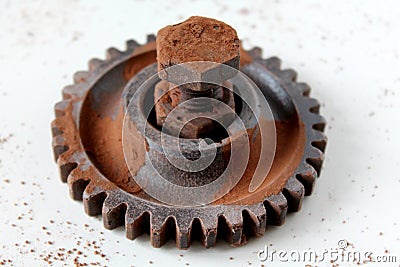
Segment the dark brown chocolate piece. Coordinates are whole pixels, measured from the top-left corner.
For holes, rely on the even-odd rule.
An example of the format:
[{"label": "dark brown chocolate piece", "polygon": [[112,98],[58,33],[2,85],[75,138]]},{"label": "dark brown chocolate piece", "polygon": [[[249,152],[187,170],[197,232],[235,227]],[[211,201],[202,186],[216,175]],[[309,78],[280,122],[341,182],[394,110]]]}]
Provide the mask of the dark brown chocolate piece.
[{"label": "dark brown chocolate piece", "polygon": [[[144,233],[149,233],[152,246],[159,247],[169,239],[174,239],[178,248],[187,249],[193,240],[198,240],[206,247],[214,246],[217,238],[226,240],[234,246],[245,244],[251,236],[262,236],[268,224],[280,225],[284,222],[287,211],[297,211],[301,206],[301,201],[305,195],[311,194],[316,178],[320,173],[324,150],[327,140],[323,133],[325,121],[319,114],[317,101],[308,97],[310,89],[306,84],[297,83],[293,71],[281,70],[279,58],[262,59],[259,49],[248,52],[241,50],[242,59],[247,59],[241,63],[241,69],[267,94],[272,97],[275,106],[274,116],[281,119],[276,121],[277,135],[277,150],[271,170],[263,184],[254,192],[248,192],[248,186],[251,175],[251,167],[234,189],[216,202],[200,207],[187,208],[173,207],[156,201],[143,192],[131,177],[122,152],[122,125],[124,114],[121,98],[122,89],[131,78],[141,76],[145,67],[156,63],[156,53],[154,37],[150,35],[148,44],[141,46],[130,40],[126,51],[122,53],[114,49],[108,51],[106,60],[92,60],[88,71],[78,72],[73,85],[65,87],[63,91],[63,100],[55,105],[55,119],[52,123],[53,143],[54,156],[59,167],[62,181],[67,182],[73,199],[83,200],[85,211],[90,216],[102,214],[105,228],[112,229],[120,225],[125,225],[128,239],[133,239]],[[259,147],[256,139],[251,148],[256,151]],[[288,103],[293,106],[288,109]]]},{"label": "dark brown chocolate piece", "polygon": [[[191,62],[206,61],[220,64],[224,64],[235,69],[239,69],[239,40],[236,31],[230,26],[218,20],[202,17],[194,16],[179,24],[167,26],[158,32],[156,41],[157,45],[157,58],[159,71],[164,74],[161,78],[176,84],[180,84],[186,80],[198,80],[211,79],[218,83],[228,79],[234,76],[236,72],[221,72],[217,64],[203,65],[199,66],[194,64],[184,65],[185,70],[180,70],[185,73],[186,77],[181,77],[168,73],[168,68],[174,65]],[[193,84],[190,88],[197,91],[202,91],[200,84]]]},{"label": "dark brown chocolate piece", "polygon": [[[160,79],[164,79],[156,85],[154,96],[156,109],[157,124],[170,133],[181,137],[194,139],[210,134],[217,127],[209,117],[220,113],[218,108],[213,106],[207,99],[199,99],[203,97],[216,99],[220,95],[228,96],[217,99],[229,105],[234,111],[235,107],[232,87],[226,87],[226,81],[234,76],[239,66],[239,40],[235,30],[225,23],[209,18],[194,16],[183,22],[175,25],[166,26],[158,32],[156,41],[157,47],[157,59]],[[170,111],[179,104],[188,100],[192,100],[186,109],[180,112],[179,117],[170,119],[170,123],[164,125],[165,118],[169,115]],[[193,111],[198,115],[196,119],[191,120]],[[214,119],[219,120],[223,117],[222,115]]]}]

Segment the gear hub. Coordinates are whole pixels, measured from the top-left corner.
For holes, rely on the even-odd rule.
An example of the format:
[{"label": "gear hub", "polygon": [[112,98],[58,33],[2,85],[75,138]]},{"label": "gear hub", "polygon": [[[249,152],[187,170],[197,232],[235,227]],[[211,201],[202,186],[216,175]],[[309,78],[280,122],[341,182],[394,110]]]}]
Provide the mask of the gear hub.
[{"label": "gear hub", "polygon": [[312,193],[315,180],[320,173],[327,139],[323,132],[326,121],[319,114],[319,101],[309,97],[310,89],[308,85],[296,82],[296,72],[290,69],[281,70],[279,58],[274,57],[263,59],[259,47],[247,51],[242,49],[235,30],[223,22],[201,17],[192,17],[179,24],[165,27],[158,32],[157,37],[149,34],[146,44],[140,45],[134,41],[128,41],[126,51],[108,48],[105,60],[93,59],[89,61],[89,70],[77,72],[74,76],[74,84],[63,88],[63,100],[55,105],[55,119],[52,123],[54,155],[60,170],[61,180],[68,183],[71,198],[83,201],[85,212],[92,216],[102,214],[105,228],[112,229],[124,224],[129,240],[148,232],[152,246],[160,247],[169,239],[174,239],[178,248],[187,249],[193,240],[198,240],[206,247],[212,247],[219,237],[235,246],[242,245],[251,237],[264,235],[267,225],[280,225],[284,223],[287,212],[300,210],[304,196]]}]

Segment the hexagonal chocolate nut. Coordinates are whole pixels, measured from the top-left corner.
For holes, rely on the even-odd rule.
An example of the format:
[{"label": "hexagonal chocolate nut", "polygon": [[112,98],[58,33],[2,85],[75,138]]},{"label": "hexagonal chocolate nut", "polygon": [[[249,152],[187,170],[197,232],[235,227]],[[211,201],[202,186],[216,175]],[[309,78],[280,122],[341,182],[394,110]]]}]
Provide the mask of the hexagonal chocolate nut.
[{"label": "hexagonal chocolate nut", "polygon": [[[167,26],[159,31],[156,38],[158,68],[160,78],[167,80],[175,84],[184,84],[194,91],[208,90],[211,83],[220,86],[222,82],[235,76],[239,67],[239,40],[236,31],[228,25],[220,21],[208,18],[194,16],[179,24]],[[203,86],[200,82],[204,82]]]}]

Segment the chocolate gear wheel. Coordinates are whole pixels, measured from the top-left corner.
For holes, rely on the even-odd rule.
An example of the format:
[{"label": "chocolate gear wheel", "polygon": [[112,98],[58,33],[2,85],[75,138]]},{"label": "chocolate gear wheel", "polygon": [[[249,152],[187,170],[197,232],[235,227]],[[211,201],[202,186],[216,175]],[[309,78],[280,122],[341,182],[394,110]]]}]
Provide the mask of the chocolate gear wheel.
[{"label": "chocolate gear wheel", "polygon": [[128,81],[147,66],[156,63],[155,36],[149,34],[146,45],[140,45],[134,41],[128,41],[126,50],[122,52],[114,48],[107,49],[106,60],[92,59],[89,63],[89,70],[77,72],[74,76],[74,84],[63,88],[63,100],[55,105],[55,119],[52,123],[54,157],[59,167],[61,180],[68,183],[70,194],[74,200],[83,200],[85,212],[91,216],[102,214],[104,227],[109,230],[125,224],[127,238],[133,239],[144,233],[149,233],[152,246],[161,247],[168,239],[174,239],[178,248],[183,249],[188,248],[193,240],[198,240],[206,247],[212,247],[218,239],[224,239],[234,246],[242,245],[252,236],[262,236],[268,225],[283,225],[287,212],[297,212],[301,207],[304,196],[312,193],[315,181],[320,172],[327,140],[323,132],[326,121],[319,114],[319,102],[309,97],[310,89],[306,84],[296,82],[296,72],[289,69],[281,70],[279,58],[274,57],[263,60],[260,48],[254,48],[249,51],[241,50],[241,70],[253,80],[263,92],[270,104],[277,123],[282,122],[277,132],[278,146],[271,172],[277,177],[277,183],[262,186],[253,193],[247,192],[243,198],[238,200],[239,184],[220,201],[199,207],[187,208],[170,206],[156,201],[143,192],[133,181],[124,162],[121,141],[122,113],[121,94]]}]

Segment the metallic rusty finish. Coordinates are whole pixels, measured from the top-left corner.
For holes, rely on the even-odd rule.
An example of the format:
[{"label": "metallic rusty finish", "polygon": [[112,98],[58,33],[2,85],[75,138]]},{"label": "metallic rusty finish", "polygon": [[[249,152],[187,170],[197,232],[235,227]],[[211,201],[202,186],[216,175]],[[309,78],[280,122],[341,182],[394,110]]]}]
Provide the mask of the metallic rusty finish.
[{"label": "metallic rusty finish", "polygon": [[[127,42],[127,50],[122,52],[115,49],[108,50],[106,60],[90,60],[88,71],[77,72],[74,77],[74,84],[63,88],[63,100],[55,105],[55,119],[52,123],[53,145],[54,156],[58,164],[62,181],[67,182],[73,199],[83,200],[85,212],[91,216],[102,214],[105,229],[113,229],[121,225],[125,226],[127,238],[133,239],[144,233],[149,233],[152,246],[160,247],[170,238],[174,239],[178,248],[187,249],[193,240],[198,240],[206,247],[214,246],[217,238],[222,238],[234,246],[245,244],[250,236],[262,236],[267,225],[280,225],[284,223],[287,212],[300,210],[303,197],[312,193],[315,181],[320,172],[327,140],[323,133],[325,121],[319,114],[319,105],[317,100],[308,97],[310,89],[306,84],[296,83],[294,70],[280,70],[280,60],[276,58],[262,59],[260,49],[256,48],[248,52],[254,61],[244,66],[241,70],[254,80],[260,88],[270,95],[269,100],[280,104],[275,107],[274,113],[276,117],[282,118],[296,111],[305,126],[306,133],[305,148],[301,162],[280,193],[267,197],[258,203],[249,205],[208,205],[200,207],[188,208],[173,207],[154,201],[143,193],[131,194],[115,185],[102,174],[93,162],[83,146],[79,130],[83,104],[95,84],[102,83],[102,78],[114,71],[115,77],[122,77],[121,66],[154,48],[154,36],[150,34],[147,45],[140,46],[134,41]],[[104,86],[104,90],[113,90],[113,88]],[[122,87],[125,82],[118,78]],[[279,106],[285,107],[279,111]]]}]

